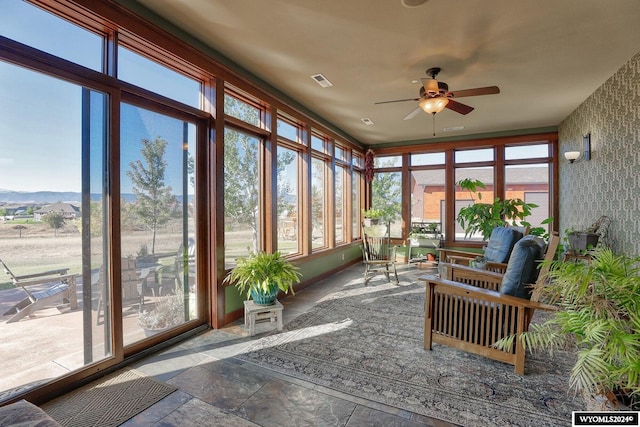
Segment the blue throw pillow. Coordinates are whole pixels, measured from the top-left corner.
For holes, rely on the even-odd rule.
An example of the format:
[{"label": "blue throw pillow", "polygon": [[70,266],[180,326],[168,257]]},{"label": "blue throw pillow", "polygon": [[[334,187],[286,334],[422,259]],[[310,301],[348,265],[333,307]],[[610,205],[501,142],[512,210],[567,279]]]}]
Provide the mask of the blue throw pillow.
[{"label": "blue throw pillow", "polygon": [[523,236],[521,232],[515,229],[507,227],[496,227],[492,232],[484,253],[485,260],[489,262],[506,263],[509,259],[513,248],[516,242],[520,240]]},{"label": "blue throw pillow", "polygon": [[545,244],[543,240],[536,236],[530,235],[524,237],[517,242],[514,247],[505,272],[500,289],[500,293],[522,298],[529,299],[531,295],[531,289],[529,285],[533,284],[537,280],[538,270],[538,261],[543,258]]}]

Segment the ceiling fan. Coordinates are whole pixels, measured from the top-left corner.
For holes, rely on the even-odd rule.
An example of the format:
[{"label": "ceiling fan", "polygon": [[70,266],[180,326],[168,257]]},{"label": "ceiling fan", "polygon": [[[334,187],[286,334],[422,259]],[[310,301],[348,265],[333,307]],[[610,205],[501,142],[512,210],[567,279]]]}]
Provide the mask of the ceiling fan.
[{"label": "ceiling fan", "polygon": [[459,98],[473,96],[497,94],[501,92],[497,86],[484,87],[454,91],[450,91],[447,83],[437,81],[436,77],[442,69],[438,67],[426,69],[426,74],[431,78],[421,78],[423,84],[420,89],[419,98],[414,98],[377,102],[374,104],[381,104],[411,101],[419,101],[419,106],[404,117],[403,120],[408,120],[416,116],[421,110],[434,115],[439,112],[447,108],[460,114],[466,115],[471,112],[474,108],[456,101],[451,98]]}]

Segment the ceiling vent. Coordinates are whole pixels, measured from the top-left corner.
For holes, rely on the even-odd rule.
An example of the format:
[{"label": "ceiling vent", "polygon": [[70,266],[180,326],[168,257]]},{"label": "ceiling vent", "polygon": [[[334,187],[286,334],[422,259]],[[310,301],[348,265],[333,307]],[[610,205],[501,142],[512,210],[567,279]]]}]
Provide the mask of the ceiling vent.
[{"label": "ceiling vent", "polygon": [[309,76],[315,81],[322,87],[325,88],[333,86],[333,85],[324,75],[320,74],[316,74],[316,75]]},{"label": "ceiling vent", "polygon": [[366,125],[374,125],[374,122],[369,118],[361,118],[361,121]]}]

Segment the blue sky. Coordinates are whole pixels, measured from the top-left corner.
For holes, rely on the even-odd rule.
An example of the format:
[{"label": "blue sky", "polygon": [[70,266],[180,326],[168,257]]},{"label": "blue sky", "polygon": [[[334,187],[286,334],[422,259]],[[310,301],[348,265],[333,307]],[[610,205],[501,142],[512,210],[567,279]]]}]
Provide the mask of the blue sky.
[{"label": "blue sky", "polygon": [[[0,61],[0,189],[23,191],[81,191],[81,123],[82,87]],[[0,34],[98,71],[101,67],[101,38],[23,2],[14,0],[0,0]],[[141,138],[153,139],[160,137],[168,141],[167,156],[169,163],[165,182],[174,188],[174,192],[181,191],[182,165],[173,159],[181,159],[182,141],[182,121],[128,106],[123,114],[121,157],[122,167],[127,169],[130,161],[140,158]],[[135,55],[125,49],[120,49],[121,75],[123,79],[193,105],[199,102],[199,84],[191,80],[177,76],[173,72]],[[92,167],[95,171],[97,180],[92,180],[92,192],[99,192],[99,168],[94,163],[101,153],[97,149],[92,154]],[[131,192],[131,184],[123,172],[122,177],[122,193]],[[195,126],[189,128],[190,151],[194,148]]]}]

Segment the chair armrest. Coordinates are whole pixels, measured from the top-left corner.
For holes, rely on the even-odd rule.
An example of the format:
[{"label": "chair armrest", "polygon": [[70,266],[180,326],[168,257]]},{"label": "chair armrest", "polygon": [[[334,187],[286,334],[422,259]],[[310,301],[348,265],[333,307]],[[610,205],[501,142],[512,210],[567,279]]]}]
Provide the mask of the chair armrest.
[{"label": "chair armrest", "polygon": [[47,277],[35,278],[32,280],[20,280],[15,284],[22,287],[48,283],[63,282],[67,281],[70,279],[76,279],[74,278],[80,275],[76,273],[69,273],[71,274],[57,275]]},{"label": "chair armrest", "polygon": [[491,262],[487,262],[486,265],[486,270],[494,272],[501,274],[504,274],[507,268],[507,263]]},{"label": "chair armrest", "polygon": [[457,250],[444,248],[439,248],[439,260],[447,262],[448,257],[452,257],[467,258],[473,260],[478,256],[483,256],[482,252],[477,252]]},{"label": "chair armrest", "polygon": [[426,282],[426,286],[437,287],[438,292],[454,295],[466,296],[477,300],[519,307],[552,311],[559,309],[555,306],[508,295],[505,295],[493,290],[480,288],[462,283],[444,279],[438,277],[433,275],[424,275],[419,277],[419,280]]},{"label": "chair armrest", "polygon": [[475,258],[466,257],[455,255],[449,255],[449,253],[443,261],[452,264],[462,265],[469,266],[470,262],[476,259]]},{"label": "chair armrest", "polygon": [[28,279],[40,277],[45,276],[58,275],[62,275],[67,274],[69,268],[61,268],[63,269],[58,269],[37,273],[25,275],[18,276],[14,276],[15,281],[21,281],[24,279]]}]

